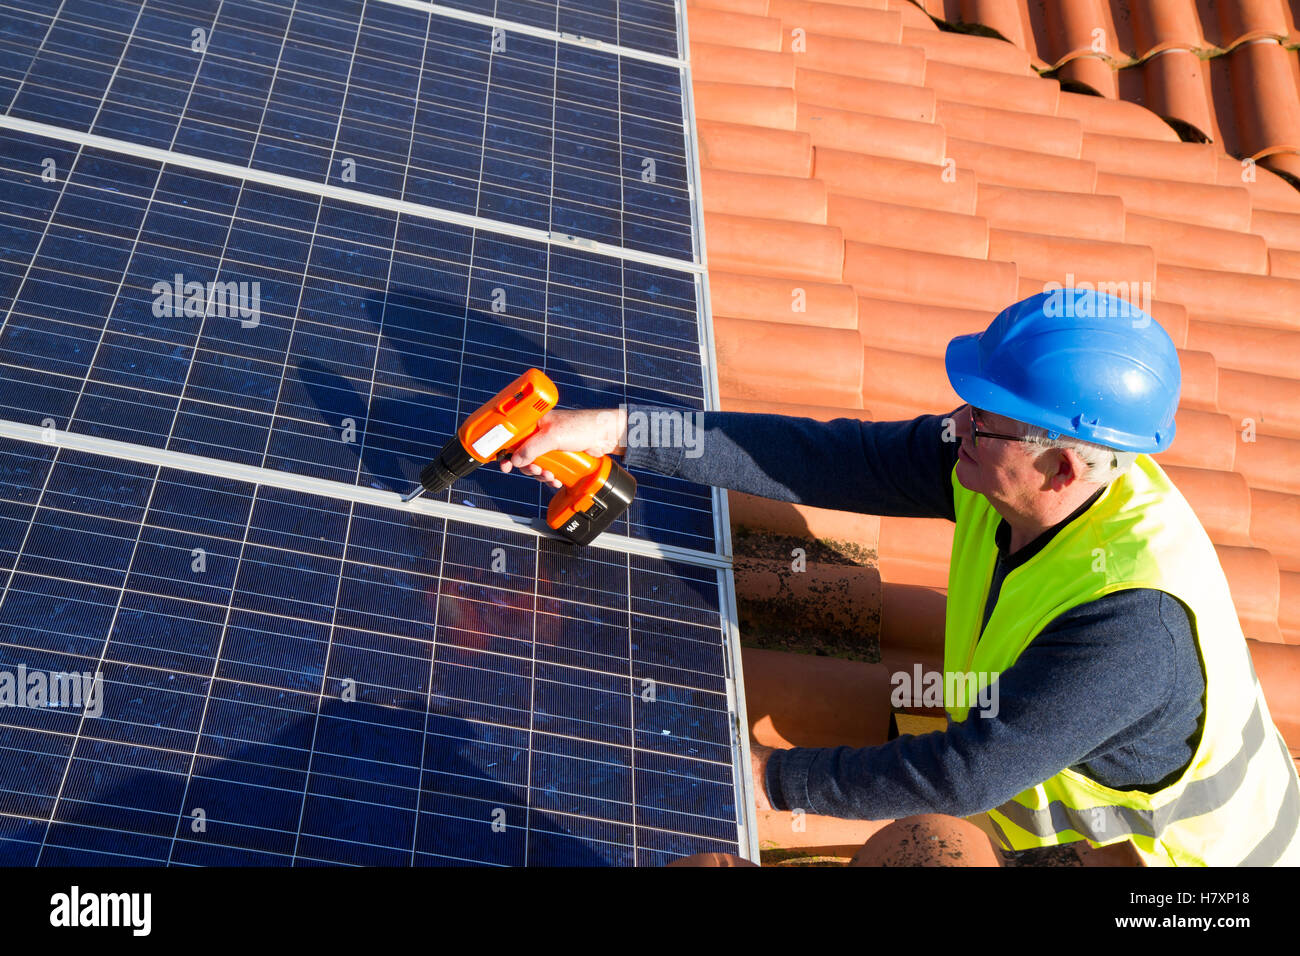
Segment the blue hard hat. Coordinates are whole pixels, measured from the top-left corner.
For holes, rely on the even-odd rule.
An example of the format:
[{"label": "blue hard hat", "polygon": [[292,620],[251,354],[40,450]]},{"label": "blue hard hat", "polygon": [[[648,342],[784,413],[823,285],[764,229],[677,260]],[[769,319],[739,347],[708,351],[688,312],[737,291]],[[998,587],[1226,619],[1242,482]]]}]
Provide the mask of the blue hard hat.
[{"label": "blue hard hat", "polygon": [[1088,289],[1068,287],[1034,295],[1004,309],[984,332],[958,336],[949,342],[944,363],[953,388],[963,400],[981,409],[1047,429],[1053,439],[1062,435],[1123,451],[1153,453],[1165,450],[1175,438],[1174,419],[1180,397],[1181,373],[1175,345],[1165,330],[1144,311],[1121,298]]}]

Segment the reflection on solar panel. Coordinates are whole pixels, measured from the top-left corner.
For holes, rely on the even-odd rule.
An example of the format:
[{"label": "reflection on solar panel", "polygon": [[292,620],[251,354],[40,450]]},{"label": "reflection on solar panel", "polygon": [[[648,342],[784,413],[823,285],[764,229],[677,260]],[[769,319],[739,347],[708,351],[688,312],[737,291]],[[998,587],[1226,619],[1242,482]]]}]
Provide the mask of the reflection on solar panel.
[{"label": "reflection on solar panel", "polygon": [[[0,307],[8,312],[0,353],[9,370],[0,399],[0,417],[110,438],[377,487],[405,489],[473,410],[501,389],[502,368],[546,367],[568,406],[599,407],[643,401],[703,407],[694,281],[687,274],[529,241],[336,201],[42,139],[16,137],[0,143],[0,211],[6,214],[8,252],[0,282]],[[665,543],[711,549],[715,530],[707,491],[649,475],[630,513],[613,530]],[[520,515],[540,515],[542,488],[485,469],[451,490],[456,500]],[[258,320],[205,314],[206,301],[185,313],[174,276],[195,282],[245,283],[258,290]],[[60,182],[40,181],[45,157],[67,172]],[[161,293],[167,316],[154,310]],[[340,440],[350,426],[357,441]]]},{"label": "reflection on solar panel", "polygon": [[[0,864],[659,864],[696,851],[754,852],[724,504],[712,489],[641,473],[633,509],[589,548],[553,538],[540,523],[551,489],[483,467],[436,501],[397,501],[465,417],[526,368],[541,368],[558,384],[563,408],[642,402],[692,410],[716,406],[691,179],[695,174],[675,6],[662,0],[502,0],[434,5],[417,0],[8,0],[0,3],[0,618]],[[4,699],[5,675],[88,675],[77,706],[24,706]]]},{"label": "reflection on solar panel", "polygon": [[[0,440],[3,571],[14,569],[0,613],[0,668],[103,674],[102,715],[91,720],[72,710],[8,709],[0,726],[3,857],[11,865],[152,862],[217,864],[470,862],[523,864],[649,863],[737,845],[718,572],[456,522],[114,459]],[[191,830],[195,807],[207,816],[201,833]]]}]

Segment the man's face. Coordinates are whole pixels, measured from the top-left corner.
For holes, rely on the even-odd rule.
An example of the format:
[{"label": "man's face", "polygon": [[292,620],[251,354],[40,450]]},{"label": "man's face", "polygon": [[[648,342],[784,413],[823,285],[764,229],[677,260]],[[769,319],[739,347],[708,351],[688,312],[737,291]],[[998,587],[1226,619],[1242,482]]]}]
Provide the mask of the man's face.
[{"label": "man's face", "polygon": [[[965,488],[984,495],[991,503],[1015,506],[1030,499],[1043,488],[1046,477],[1034,464],[1042,449],[1033,444],[983,437],[976,448],[972,436],[972,408],[968,404],[955,417],[955,428],[959,441],[959,457],[956,469],[957,478]],[[1021,434],[1023,426],[1015,420],[981,410],[979,417],[979,430],[1011,435]]]}]

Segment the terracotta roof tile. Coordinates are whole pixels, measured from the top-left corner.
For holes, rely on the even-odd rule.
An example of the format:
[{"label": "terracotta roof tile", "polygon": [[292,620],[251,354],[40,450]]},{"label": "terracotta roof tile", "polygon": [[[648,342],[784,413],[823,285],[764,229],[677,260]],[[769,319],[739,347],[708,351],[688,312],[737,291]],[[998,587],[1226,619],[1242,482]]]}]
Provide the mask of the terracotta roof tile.
[{"label": "terracotta roof tile", "polygon": [[1199,315],[1192,315],[1188,324],[1187,342],[1189,348],[1213,352],[1220,367],[1284,377],[1300,377],[1300,330],[1251,328],[1247,330],[1232,321],[1230,316],[1203,318]]},{"label": "terracotta roof tile", "polygon": [[1234,469],[1244,475],[1251,487],[1278,491],[1293,495],[1300,495],[1300,440],[1270,435],[1255,428],[1253,432],[1240,419],[1229,416],[1238,435],[1249,436],[1251,440],[1239,439],[1235,446]]},{"label": "terracotta roof tile", "polygon": [[[1178,142],[1179,138],[1176,132],[1158,116],[1136,104],[1062,90],[1060,94],[1057,115],[1077,118],[1083,122],[1085,130],[1119,136],[1168,142]],[[1054,85],[1055,81],[1047,80]]]},{"label": "terracotta roof tile", "polygon": [[1243,187],[1181,182],[1145,176],[1098,172],[1096,193],[1117,196],[1123,200],[1127,212],[1239,231],[1248,230],[1252,216],[1250,193]]},{"label": "terracotta roof tile", "polygon": [[983,38],[911,27],[905,27],[902,32],[902,43],[921,48],[927,58],[937,61],[1018,75],[1030,75],[1029,58],[1025,52],[1009,44],[989,46]]},{"label": "terracotta roof tile", "polygon": [[1174,465],[1227,472],[1233,470],[1237,441],[1237,435],[1233,420],[1226,414],[1198,410],[1181,406],[1176,416],[1176,439],[1166,451],[1154,456],[1161,466]]},{"label": "terracotta roof tile", "polygon": [[[766,17],[770,0],[697,0],[693,0],[687,4],[689,20],[693,26],[698,16],[698,10],[705,9],[745,14],[753,16]],[[694,50],[694,28],[691,32],[692,47]]]},{"label": "terracotta roof tile", "polygon": [[704,167],[701,172],[701,197],[705,211],[763,218],[781,219],[826,225],[827,220],[827,189],[823,181],[803,177],[741,172]]},{"label": "terracotta roof tile", "polygon": [[1125,239],[1128,243],[1148,246],[1162,263],[1259,275],[1278,274],[1270,269],[1269,249],[1263,238],[1252,234],[1130,213],[1126,217]]},{"label": "terracotta roof tile", "polygon": [[893,201],[905,196],[911,205],[960,213],[975,213],[977,182],[973,176],[944,176],[944,167],[823,147],[819,147],[813,152],[814,175],[836,193]]},{"label": "terracotta roof tile", "polygon": [[948,157],[954,160],[959,168],[973,172],[977,181],[1037,189],[1061,189],[1078,192],[1092,192],[1096,181],[1098,167],[1091,161],[1048,155],[1044,153],[950,136],[947,142]]},{"label": "terracotta roof tile", "polygon": [[705,43],[692,38],[692,68],[694,83],[707,82],[725,82],[782,87],[793,87],[796,67],[794,54],[749,49],[732,46]]},{"label": "terracotta roof tile", "polygon": [[1033,151],[1052,154],[1074,159],[1080,158],[1083,130],[1083,124],[1077,119],[1044,115],[957,102],[940,98],[938,102],[935,119],[951,135],[959,138],[1019,148],[1032,144]]},{"label": "terracotta roof tile", "polygon": [[1251,492],[1244,477],[1232,471],[1209,470],[1175,465],[1166,461],[1161,464],[1180,491],[1192,506],[1215,545],[1251,547]]},{"label": "terracotta roof tile", "polygon": [[996,30],[1039,70],[1058,66],[1060,79],[1082,83],[1106,98],[1122,97],[1150,108],[1154,113],[1180,122],[1234,157],[1252,158],[1277,171],[1300,178],[1300,36],[1294,10],[1287,0],[1090,0],[959,0],[923,4],[935,17],[953,23],[980,24]]},{"label": "terracotta roof tile", "polygon": [[1267,549],[1275,557],[1282,571],[1300,572],[1300,496],[1254,488],[1251,492],[1250,536],[1255,546]]},{"label": "terracotta roof tile", "polygon": [[714,267],[733,272],[753,271],[768,275],[786,275],[795,278],[807,277],[820,281],[838,282],[843,274],[844,240],[839,229],[830,226],[707,212],[704,217],[709,260]]},{"label": "terracotta roof tile", "polygon": [[863,342],[885,350],[942,358],[950,340],[956,336],[983,331],[997,314],[997,310],[982,311],[939,305],[862,296],[858,298],[858,320]]},{"label": "terracotta roof tile", "polygon": [[1217,178],[1218,154],[1211,145],[1179,142],[1165,142],[1093,132],[1084,132],[1081,158],[1095,162],[1100,172],[1122,174],[1132,176],[1148,176],[1154,173],[1161,178],[1193,183],[1214,184]]},{"label": "terracotta roof tile", "polygon": [[1178,349],[1178,355],[1182,376],[1182,391],[1180,401],[1180,408],[1189,408],[1204,411],[1212,411],[1221,410],[1219,399],[1220,373],[1214,355],[1208,352],[1183,349]]},{"label": "terracotta roof tile", "polygon": [[780,19],[708,8],[691,4],[689,8],[689,32],[691,43],[698,42],[727,45],[774,52],[782,51],[782,27]]},{"label": "terracotta roof tile", "polygon": [[902,16],[897,11],[793,0],[770,0],[767,15],[780,18],[787,35],[794,29],[849,38],[896,44],[901,43],[903,28]]},{"label": "terracotta roof tile", "polygon": [[937,60],[927,60],[924,78],[924,84],[946,100],[1055,116],[1060,108],[1062,94],[1058,83],[1030,75],[1020,76],[1002,72],[948,63]]},{"label": "terracotta roof tile", "polygon": [[1279,603],[1280,583],[1277,562],[1269,552],[1261,548],[1243,547],[1216,544],[1215,549],[1226,576],[1236,609],[1247,637],[1266,642],[1281,642],[1281,632],[1277,622]]},{"label": "terracotta roof tile", "polygon": [[947,587],[954,526],[945,522],[937,522],[914,518],[882,517],[880,523],[880,576],[883,581],[903,581],[939,588]]},{"label": "terracotta roof tile", "polygon": [[1059,77],[1064,81],[1068,80],[1088,87],[1103,96],[1114,99],[1117,95],[1117,78],[1108,60],[1098,56],[1080,55],[1063,63],[1059,69]]},{"label": "terracotta roof tile", "polygon": [[861,352],[862,374],[862,406],[867,407],[883,407],[890,403],[918,409],[910,418],[928,408],[934,411],[947,410],[963,404],[949,384],[942,358],[902,352],[893,352],[868,346]]},{"label": "terracotta roof tile", "polygon": [[814,146],[864,153],[915,162],[939,165],[944,159],[944,129],[932,122],[920,122],[839,109],[800,102],[796,122],[799,130],[808,134]]},{"label": "terracotta roof tile", "polygon": [[696,114],[702,120],[786,130],[796,129],[796,98],[794,89],[744,84],[696,81],[694,85]]},{"label": "terracotta roof tile", "polygon": [[1170,117],[1189,124],[1216,141],[1220,139],[1217,121],[1210,96],[1209,73],[1203,61],[1195,54],[1185,49],[1169,49],[1161,52],[1132,69],[1122,71],[1118,77],[1119,91],[1125,99],[1141,104],[1160,116]]},{"label": "terracotta roof tile", "polygon": [[1202,28],[1194,4],[1179,2],[1160,2],[1131,3],[1131,42],[1129,49],[1137,58],[1146,58],[1156,51],[1173,48],[1180,48],[1190,50],[1201,49],[1206,45]]},{"label": "terracotta roof tile", "polygon": [[944,249],[948,254],[984,259],[989,253],[989,230],[986,220],[977,216],[888,203],[831,193],[829,197],[826,222],[841,229],[845,239],[925,252],[934,245],[933,236],[944,235]]},{"label": "terracotta roof tile", "polygon": [[934,252],[914,252],[849,240],[845,242],[843,280],[851,284],[863,295],[998,311],[1017,296],[1016,266],[1008,262],[987,261]]},{"label": "terracotta roof tile", "polygon": [[1250,230],[1264,237],[1272,247],[1279,247],[1300,250],[1300,213],[1277,212],[1262,208],[1257,205],[1253,208]]},{"label": "terracotta roof tile", "polygon": [[1157,283],[1162,298],[1182,303],[1192,312],[1231,315],[1245,324],[1276,328],[1295,328],[1294,303],[1300,300],[1300,281],[1283,278],[1235,274],[1228,275],[1218,270],[1209,270],[1159,263],[1157,267]]},{"label": "terracotta roof tile", "polygon": [[1300,380],[1270,376],[1223,368],[1219,369],[1219,406],[1237,419],[1251,418],[1260,430],[1282,437],[1300,438]]},{"label": "terracotta roof tile", "polygon": [[[1005,306],[1055,280],[1138,290],[1179,348],[1183,379],[1177,442],[1158,458],[1197,512],[1220,553],[1245,632],[1261,641],[1300,642],[1300,318],[1300,191],[1277,172],[1300,164],[1300,59],[1276,41],[1300,42],[1283,0],[1143,0],[930,0],[918,6],[902,0],[694,0],[688,5],[711,297],[723,408],[817,417],[898,420],[958,406],[942,365],[948,339],[981,329]],[[941,663],[948,523],[839,514],[733,493],[732,521],[786,534],[844,539],[878,555],[880,632],[885,666]],[[1300,670],[1274,655],[1266,683],[1300,700]],[[937,30],[921,7],[937,18],[992,26],[1010,41]],[[844,571],[818,567],[800,586],[842,589]],[[737,578],[749,589],[771,584],[757,565]],[[1061,88],[1073,78],[1109,95],[1095,96]],[[1299,714],[1289,732],[1300,756]],[[1059,80],[1035,75],[1059,63]],[[860,600],[877,600],[868,582]]]},{"label": "terracotta roof tile", "polygon": [[702,120],[697,123],[701,165],[706,168],[713,167],[741,171],[801,176],[808,176],[811,172],[813,157],[811,140],[806,133],[724,123],[714,123]]},{"label": "terracotta roof tile", "polygon": [[1277,248],[1268,250],[1268,274],[1275,276],[1296,279],[1300,279],[1300,251],[1290,250]]},{"label": "terracotta roof tile", "polygon": [[1031,189],[980,182],[977,194],[976,214],[986,218],[990,227],[1033,233],[1049,232],[1060,236],[1116,242],[1125,240],[1125,202],[1117,196],[1050,190]]},{"label": "terracotta roof tile", "polygon": [[989,258],[1018,264],[1022,277],[1031,277],[1041,281],[1067,283],[1069,275],[1073,275],[1075,283],[1086,281],[1092,283],[1112,281],[1120,278],[1129,283],[1154,283],[1156,259],[1152,249],[1145,245],[1039,234],[1000,229],[990,229]]},{"label": "terracotta roof tile", "polygon": [[[853,330],[831,329],[752,321],[717,316],[714,320],[714,340],[719,362],[719,382],[726,392],[744,398],[769,398],[780,401],[855,407],[859,402],[863,373],[858,333]],[[807,369],[818,368],[817,376],[808,376]]]},{"label": "terracotta roof tile", "polygon": [[[1279,625],[1283,635],[1283,640],[1288,644],[1300,644],[1300,571],[1284,571],[1280,572]],[[1293,688],[1290,692],[1293,697],[1296,696]],[[1283,693],[1289,692],[1284,688]]]},{"label": "terracotta roof tile", "polygon": [[800,67],[795,72],[795,90],[798,101],[802,104],[823,106],[926,123],[934,123],[937,98],[933,90],[913,85],[859,77],[851,77]]},{"label": "terracotta roof tile", "polygon": [[803,276],[794,282],[790,279],[739,273],[727,273],[714,266],[709,272],[710,294],[714,314],[748,320],[819,326],[825,328],[857,329],[859,324],[856,292],[849,285],[812,281]]},{"label": "terracotta roof tile", "polygon": [[898,45],[809,33],[805,39],[805,52],[800,54],[800,64],[812,69],[921,86],[926,60],[925,50],[915,46]]},{"label": "terracotta roof tile", "polygon": [[[1249,647],[1252,655],[1254,666],[1269,704],[1270,714],[1279,730],[1289,743],[1300,738],[1300,696],[1287,691],[1300,685],[1300,648],[1273,644],[1251,643]],[[1292,750],[1297,749],[1292,742]]]}]

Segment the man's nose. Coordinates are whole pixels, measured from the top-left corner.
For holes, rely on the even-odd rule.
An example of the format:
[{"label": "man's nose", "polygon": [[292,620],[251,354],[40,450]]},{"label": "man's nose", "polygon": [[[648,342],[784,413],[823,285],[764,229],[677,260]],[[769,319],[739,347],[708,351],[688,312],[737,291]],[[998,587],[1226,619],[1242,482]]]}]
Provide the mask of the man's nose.
[{"label": "man's nose", "polygon": [[954,424],[955,432],[959,438],[969,438],[972,433],[972,418],[970,405],[965,405],[954,416]]}]

